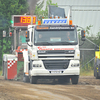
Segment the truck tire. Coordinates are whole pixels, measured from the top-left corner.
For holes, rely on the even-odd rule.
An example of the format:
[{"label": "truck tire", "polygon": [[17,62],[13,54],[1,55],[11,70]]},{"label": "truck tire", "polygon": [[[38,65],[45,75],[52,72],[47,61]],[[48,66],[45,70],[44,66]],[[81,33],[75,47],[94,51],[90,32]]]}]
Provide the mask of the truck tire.
[{"label": "truck tire", "polygon": [[94,78],[96,75],[96,69],[94,65]]},{"label": "truck tire", "polygon": [[99,77],[98,72],[96,72],[95,75],[96,79],[100,79],[100,75]]},{"label": "truck tire", "polygon": [[79,75],[74,75],[76,76],[72,76],[71,79],[72,84],[78,84]]},{"label": "truck tire", "polygon": [[[100,79],[100,60],[98,59],[96,60],[95,69],[95,75],[96,79]],[[98,68],[98,69],[97,70],[97,68]]]},{"label": "truck tire", "polygon": [[96,79],[100,79],[99,73],[100,73],[99,71],[98,73],[96,67],[99,68],[100,66],[97,65],[94,69],[94,77],[95,75]]},{"label": "truck tire", "polygon": [[30,81],[29,76],[27,76],[25,75],[23,79],[24,82],[29,83]]},{"label": "truck tire", "polygon": [[96,63],[94,58],[94,78],[96,75]]},{"label": "truck tire", "polygon": [[96,79],[100,79],[99,75],[98,77],[98,72],[96,75]]},{"label": "truck tire", "polygon": [[30,83],[32,84],[36,84],[37,82],[37,77],[31,76],[30,77]]}]

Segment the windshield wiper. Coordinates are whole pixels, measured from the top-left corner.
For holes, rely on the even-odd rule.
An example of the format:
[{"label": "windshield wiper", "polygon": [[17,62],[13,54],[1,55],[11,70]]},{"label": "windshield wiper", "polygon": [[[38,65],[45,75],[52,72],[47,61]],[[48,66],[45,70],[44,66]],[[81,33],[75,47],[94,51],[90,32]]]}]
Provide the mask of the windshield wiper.
[{"label": "windshield wiper", "polygon": [[51,42],[53,43],[47,42],[38,42],[34,44],[36,45],[74,45],[78,43],[76,42],[69,42],[65,41],[67,42]]}]

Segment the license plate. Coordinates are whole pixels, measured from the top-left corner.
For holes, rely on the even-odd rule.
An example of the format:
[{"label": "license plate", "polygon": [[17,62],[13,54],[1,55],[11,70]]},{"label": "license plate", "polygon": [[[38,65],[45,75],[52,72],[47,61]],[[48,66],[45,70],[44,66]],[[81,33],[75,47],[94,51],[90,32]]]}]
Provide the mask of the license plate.
[{"label": "license plate", "polygon": [[61,71],[50,71],[50,73],[54,74],[63,73]]}]

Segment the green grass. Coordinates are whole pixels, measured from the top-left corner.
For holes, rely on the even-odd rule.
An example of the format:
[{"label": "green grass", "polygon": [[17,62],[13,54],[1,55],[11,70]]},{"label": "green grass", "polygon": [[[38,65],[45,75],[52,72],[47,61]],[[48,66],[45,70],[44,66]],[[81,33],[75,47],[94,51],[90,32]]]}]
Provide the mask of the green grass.
[{"label": "green grass", "polygon": [[24,62],[22,61],[18,61],[17,64],[17,79],[22,79],[23,78],[24,66]]},{"label": "green grass", "polygon": [[0,70],[0,76],[2,76],[2,70]]},{"label": "green grass", "polygon": [[92,70],[85,70],[81,69],[80,74],[80,76],[94,76],[94,71]]},{"label": "green grass", "polygon": [[[87,70],[81,69],[80,72],[80,76],[94,76],[94,71],[92,70]],[[0,76],[2,76],[2,70],[0,70]],[[20,63],[22,67],[23,63],[24,62]],[[19,71],[18,70],[18,72],[19,72]]]}]

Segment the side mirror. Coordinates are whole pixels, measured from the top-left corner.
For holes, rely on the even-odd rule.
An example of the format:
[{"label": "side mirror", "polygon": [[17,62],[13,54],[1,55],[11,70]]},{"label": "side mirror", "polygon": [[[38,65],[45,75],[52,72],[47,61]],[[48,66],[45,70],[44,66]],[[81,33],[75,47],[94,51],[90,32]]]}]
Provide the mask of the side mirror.
[{"label": "side mirror", "polygon": [[29,31],[26,31],[26,42],[29,42],[30,38],[29,40]]},{"label": "side mirror", "polygon": [[84,41],[85,41],[85,30],[81,30],[81,40]]}]

